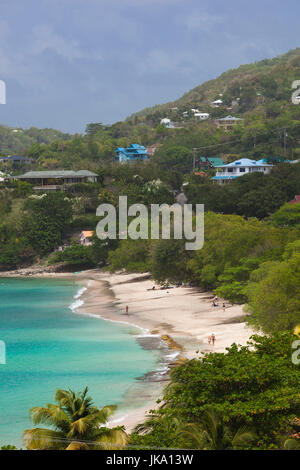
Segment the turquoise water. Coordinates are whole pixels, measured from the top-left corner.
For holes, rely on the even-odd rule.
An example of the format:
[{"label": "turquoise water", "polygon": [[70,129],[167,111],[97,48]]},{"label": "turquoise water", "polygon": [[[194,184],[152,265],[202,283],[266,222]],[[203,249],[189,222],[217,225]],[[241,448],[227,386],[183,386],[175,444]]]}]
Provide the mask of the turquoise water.
[{"label": "turquoise water", "polygon": [[6,444],[21,445],[22,430],[32,426],[29,417],[29,409],[34,406],[40,406],[54,402],[53,396],[56,389],[69,387],[78,391],[89,385],[89,392],[99,407],[109,404],[118,404],[136,378],[155,368],[159,359],[157,352],[144,350],[135,339],[131,327],[118,324],[74,313],[67,307],[73,302],[79,286],[70,281],[47,279],[0,279],[0,339],[6,343],[6,364],[0,364],[0,446]]}]

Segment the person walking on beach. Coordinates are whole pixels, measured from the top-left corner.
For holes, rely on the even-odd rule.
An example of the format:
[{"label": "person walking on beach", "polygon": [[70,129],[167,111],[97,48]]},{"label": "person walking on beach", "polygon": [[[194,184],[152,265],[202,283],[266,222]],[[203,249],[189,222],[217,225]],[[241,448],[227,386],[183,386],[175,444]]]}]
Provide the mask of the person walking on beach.
[{"label": "person walking on beach", "polygon": [[126,305],[126,313],[128,316],[128,305]]},{"label": "person walking on beach", "polygon": [[211,344],[211,336],[209,336],[208,339],[208,344]]},{"label": "person walking on beach", "polygon": [[211,335],[211,339],[213,346],[214,346],[216,339],[215,335],[214,334],[213,332]]}]

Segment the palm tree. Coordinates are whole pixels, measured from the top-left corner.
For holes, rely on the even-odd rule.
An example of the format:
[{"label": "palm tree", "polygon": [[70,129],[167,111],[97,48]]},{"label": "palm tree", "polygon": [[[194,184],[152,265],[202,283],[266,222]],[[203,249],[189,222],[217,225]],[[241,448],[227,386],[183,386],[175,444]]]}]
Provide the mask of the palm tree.
[{"label": "palm tree", "polygon": [[178,431],[179,433],[186,437],[194,449],[213,450],[223,450],[237,448],[244,444],[248,444],[256,438],[255,433],[250,429],[246,427],[241,427],[233,436],[228,428],[224,423],[223,418],[214,411],[205,411],[200,424],[190,423],[182,426]]},{"label": "palm tree", "polygon": [[91,398],[87,396],[88,388],[87,386],[83,392],[76,393],[70,389],[66,390],[58,389],[55,395],[55,401],[59,404],[47,404],[46,407],[35,407],[30,410],[33,423],[47,425],[54,429],[38,428],[26,429],[23,434],[23,438],[27,449],[34,450],[34,449],[43,450],[55,449],[68,450],[111,449],[123,449],[126,445],[129,438],[122,427],[109,429],[104,426],[110,416],[114,413],[116,406],[106,406],[101,409],[95,407]]}]

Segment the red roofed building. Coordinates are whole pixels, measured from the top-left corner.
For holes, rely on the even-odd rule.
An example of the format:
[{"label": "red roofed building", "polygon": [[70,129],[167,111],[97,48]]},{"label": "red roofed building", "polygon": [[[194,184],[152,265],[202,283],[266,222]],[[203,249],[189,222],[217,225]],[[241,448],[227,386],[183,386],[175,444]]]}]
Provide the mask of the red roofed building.
[{"label": "red roofed building", "polygon": [[294,199],[288,202],[291,204],[300,203],[300,195],[296,195]]},{"label": "red roofed building", "polygon": [[92,244],[92,240],[91,240],[94,233],[94,231],[88,230],[83,230],[80,235],[80,244],[84,246],[89,246]]}]

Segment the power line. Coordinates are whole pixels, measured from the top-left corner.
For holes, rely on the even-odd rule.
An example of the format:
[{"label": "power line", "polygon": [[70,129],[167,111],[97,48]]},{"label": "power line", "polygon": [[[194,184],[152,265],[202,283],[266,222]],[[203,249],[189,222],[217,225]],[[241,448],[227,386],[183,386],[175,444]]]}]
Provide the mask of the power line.
[{"label": "power line", "polygon": [[[243,142],[245,142],[242,139],[231,141],[226,141],[218,144],[214,144],[206,146],[196,147],[198,148],[193,148],[194,155],[195,155],[195,151],[206,149],[213,148],[230,144],[234,144]],[[286,126],[272,129],[264,135],[268,135],[280,130],[284,130],[285,139],[287,137],[286,130],[289,129],[293,129],[300,126],[300,123],[292,126]],[[256,137],[260,135],[256,134],[252,137],[256,140]]]}]

